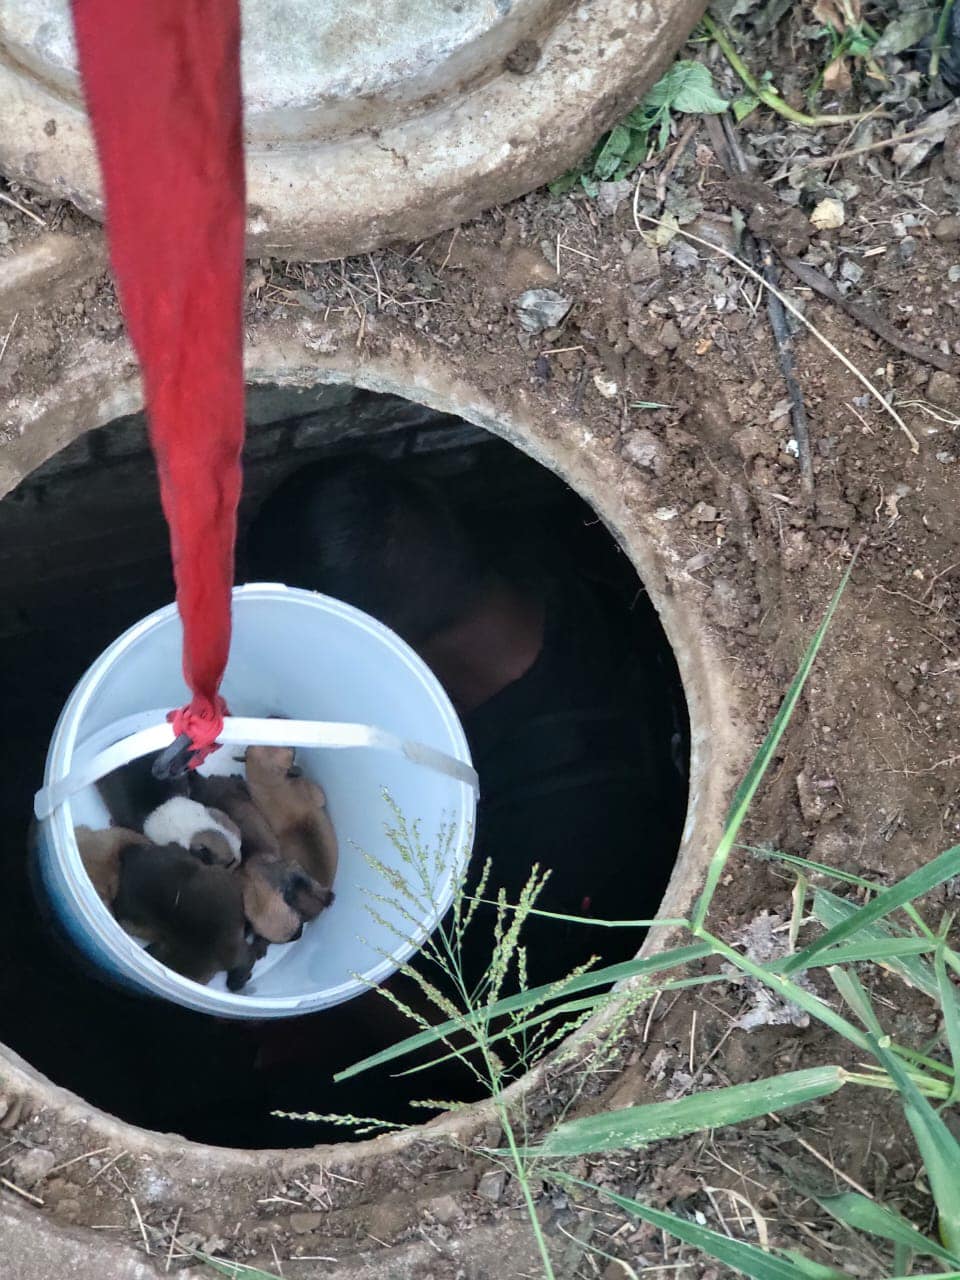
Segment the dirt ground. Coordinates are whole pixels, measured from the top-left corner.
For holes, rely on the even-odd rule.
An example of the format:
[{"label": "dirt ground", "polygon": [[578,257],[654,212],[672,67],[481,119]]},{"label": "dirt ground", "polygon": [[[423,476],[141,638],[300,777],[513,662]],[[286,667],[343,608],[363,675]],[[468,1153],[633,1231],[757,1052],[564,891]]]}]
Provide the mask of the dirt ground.
[{"label": "dirt ground", "polygon": [[[468,354],[477,380],[492,393],[516,380],[574,415],[596,440],[640,468],[702,588],[703,623],[720,634],[739,683],[751,692],[752,732],[759,741],[853,549],[863,543],[853,581],[745,835],[887,885],[958,841],[960,546],[956,512],[960,451],[960,124],[907,173],[884,148],[831,162],[832,154],[887,137],[889,123],[916,127],[935,106],[921,101],[915,65],[905,57],[890,69],[907,87],[888,101],[858,73],[839,105],[849,113],[884,106],[893,121],[806,129],[761,108],[735,130],[748,175],[736,174],[719,127],[691,117],[642,173],[638,208],[654,216],[673,211],[690,233],[744,253],[743,223],[754,235],[827,276],[879,326],[818,295],[782,267],[781,284],[811,323],[895,404],[918,448],[845,367],[802,329],[792,341],[811,442],[813,495],[805,493],[776,344],[760,288],[721,257],[677,237],[657,246],[637,234],[632,186],[555,198],[542,191],[429,242],[329,264],[251,262],[248,289],[249,333],[290,311],[356,316],[357,344],[376,344],[383,325],[412,326],[442,349]],[[51,1150],[51,1122],[43,1114],[8,1118],[0,1143],[0,1172],[44,1202],[44,1213],[163,1248],[175,1228],[181,1241],[298,1276],[338,1274],[330,1263],[294,1261],[428,1239],[436,1246],[422,1276],[495,1275],[496,1258],[471,1268],[450,1244],[477,1223],[502,1222],[507,1240],[524,1232],[517,1189],[508,1178],[492,1186],[470,1154],[423,1146],[411,1163],[388,1161],[364,1188],[337,1181],[336,1160],[327,1163],[327,1182],[296,1186],[276,1171],[275,1189],[252,1202],[243,1186],[156,1189],[144,1233],[130,1199],[151,1180],[136,1158],[106,1151],[82,1158],[83,1135],[56,1150],[57,1171],[30,1179],[30,1152]],[[754,1240],[758,1230],[745,1201],[763,1217],[772,1240],[860,1276],[879,1274],[883,1259],[825,1218],[809,1193],[860,1186],[928,1229],[932,1206],[913,1143],[887,1096],[848,1089],[822,1106],[581,1166],[595,1181]],[[844,1045],[817,1027],[737,1025],[750,997],[733,983],[642,1008],[624,1042],[622,1069],[595,1083],[589,1108],[624,1105],[823,1063],[855,1064]],[[646,1267],[707,1277],[721,1273],[658,1233],[546,1190],[540,1204],[550,1240],[587,1239],[610,1257],[565,1255],[566,1275],[615,1279]],[[48,384],[78,334],[89,327],[121,341],[114,294],[104,278],[81,287],[66,312],[41,311],[0,334],[0,390],[16,398]],[[715,930],[728,940],[765,912],[788,919],[793,880],[772,864],[741,854],[733,862],[716,908]],[[749,28],[751,64],[771,68],[788,102],[816,75],[818,45],[805,40],[801,6],[765,36]],[[6,194],[44,222],[2,207],[0,255],[49,232],[96,235],[79,215],[12,188]],[[865,975],[893,1031],[920,1045],[939,1032],[935,1009],[924,997],[869,969]],[[528,288],[554,289],[573,304],[565,320],[534,335],[517,325],[516,299]],[[817,232],[809,214],[826,197],[843,205],[843,225]],[[875,331],[884,327],[932,352],[937,365],[908,355]],[[930,896],[932,914],[950,906],[954,885]],[[537,1273],[517,1256],[516,1275]],[[721,89],[735,87],[717,63]]]}]

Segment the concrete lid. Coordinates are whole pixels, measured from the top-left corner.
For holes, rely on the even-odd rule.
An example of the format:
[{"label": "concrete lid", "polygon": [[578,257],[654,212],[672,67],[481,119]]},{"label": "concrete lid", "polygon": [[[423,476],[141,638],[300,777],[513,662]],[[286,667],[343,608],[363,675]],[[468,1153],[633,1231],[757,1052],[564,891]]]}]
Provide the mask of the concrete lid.
[{"label": "concrete lid", "polygon": [[[251,248],[294,257],[327,258],[369,249],[392,239],[421,238],[540,184],[568,167],[663,68],[700,13],[699,0],[376,0],[242,0]],[[98,174],[80,93],[68,0],[0,0],[0,171],[73,202],[96,217],[101,213]]]}]

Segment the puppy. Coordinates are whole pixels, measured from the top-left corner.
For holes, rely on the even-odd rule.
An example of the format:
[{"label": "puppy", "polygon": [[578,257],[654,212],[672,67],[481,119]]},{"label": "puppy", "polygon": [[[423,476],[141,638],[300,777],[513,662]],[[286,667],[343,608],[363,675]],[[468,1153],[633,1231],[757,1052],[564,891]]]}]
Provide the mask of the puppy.
[{"label": "puppy", "polygon": [[338,865],[338,841],[332,822],[326,809],[326,798],[322,787],[307,778],[295,764],[294,748],[259,746],[249,746],[245,755],[247,782],[253,799],[273,829],[285,857],[292,859],[318,883],[328,887],[332,886]]},{"label": "puppy", "polygon": [[257,854],[279,854],[280,850],[277,837],[266,818],[253,799],[248,785],[242,777],[235,775],[201,775],[194,773],[189,778],[190,798],[212,811],[225,815],[239,830],[241,856],[244,861]]},{"label": "puppy", "polygon": [[156,845],[179,844],[206,864],[230,868],[239,864],[241,853],[241,834],[238,825],[224,812],[210,808],[184,795],[178,795],[167,800],[151,813],[143,823],[143,833]]},{"label": "puppy", "polygon": [[225,813],[239,826],[243,861],[239,871],[246,917],[256,935],[267,942],[283,943],[299,939],[303,923],[313,919],[333,901],[333,893],[319,884],[298,865],[281,856],[278,838],[252,797],[248,784],[238,776],[194,776],[191,780],[191,795],[202,803]]},{"label": "puppy", "polygon": [[228,989],[238,992],[250,978],[257,951],[247,938],[240,879],[222,866],[206,865],[177,843],[165,845],[128,844],[121,850],[119,883],[113,906],[117,920],[126,931],[149,943],[148,952],[176,972],[199,983],[207,983],[217,972],[226,971]]},{"label": "puppy", "polygon": [[103,778],[96,785],[109,812],[113,825],[140,833],[148,816],[173,796],[188,795],[186,778],[162,781],[153,777],[152,768],[159,751],[126,764]]},{"label": "puppy", "polygon": [[137,831],[119,827],[96,831],[81,825],[74,831],[81,860],[98,895],[107,907],[112,910],[120,885],[121,854],[128,846],[149,844],[148,839]]}]

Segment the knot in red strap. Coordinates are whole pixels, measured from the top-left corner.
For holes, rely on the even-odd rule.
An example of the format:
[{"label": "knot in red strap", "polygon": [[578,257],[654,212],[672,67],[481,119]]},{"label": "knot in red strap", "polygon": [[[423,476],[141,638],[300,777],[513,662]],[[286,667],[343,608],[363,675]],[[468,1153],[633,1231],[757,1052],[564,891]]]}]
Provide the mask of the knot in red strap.
[{"label": "knot in red strap", "polygon": [[167,718],[178,737],[182,735],[189,739],[193,753],[188,767],[194,769],[205,761],[219,746],[217,740],[223,728],[224,718],[228,713],[227,703],[218,693],[212,700],[197,694],[187,706],[169,713]]}]

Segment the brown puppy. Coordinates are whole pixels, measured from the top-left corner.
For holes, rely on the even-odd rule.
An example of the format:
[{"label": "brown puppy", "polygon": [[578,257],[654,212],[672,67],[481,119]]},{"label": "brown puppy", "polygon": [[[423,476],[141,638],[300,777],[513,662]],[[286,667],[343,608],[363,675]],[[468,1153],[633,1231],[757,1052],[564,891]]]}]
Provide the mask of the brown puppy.
[{"label": "brown puppy", "polygon": [[268,942],[285,943],[299,938],[304,921],[312,920],[333,901],[333,892],[318,883],[297,864],[281,856],[277,836],[253,799],[247,782],[236,776],[209,776],[194,775],[191,780],[191,794],[203,805],[223,811],[240,829],[243,862],[239,871],[246,917],[256,935]]},{"label": "brown puppy", "polygon": [[338,841],[332,822],[326,809],[326,798],[322,787],[305,777],[295,763],[295,749],[285,747],[249,746],[245,756],[247,781],[252,797],[276,834],[284,856],[293,859],[319,884],[329,887],[333,884],[338,862]]},{"label": "brown puppy", "polygon": [[206,808],[226,815],[239,830],[241,858],[245,861],[253,855],[263,853],[280,854],[279,842],[267,819],[253,800],[249,787],[242,777],[235,775],[216,775],[206,776],[193,773],[189,776],[190,797]]},{"label": "brown puppy", "polygon": [[114,902],[115,917],[126,931],[150,943],[149,953],[176,972],[204,984],[220,971],[226,971],[228,989],[238,991],[249,980],[257,952],[247,936],[239,877],[222,867],[206,865],[178,844],[160,846],[129,844],[121,851],[119,887]]},{"label": "brown puppy", "polygon": [[150,843],[147,838],[136,831],[120,827],[96,831],[84,826],[76,827],[75,835],[81,860],[98,895],[111,911],[120,886],[120,855],[125,848],[132,845],[145,845]]}]

